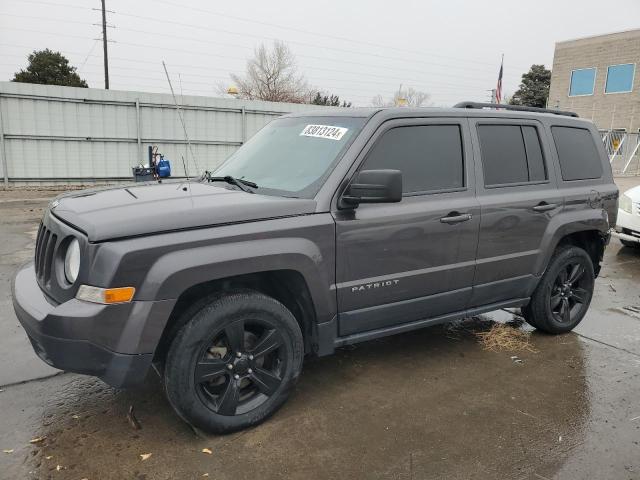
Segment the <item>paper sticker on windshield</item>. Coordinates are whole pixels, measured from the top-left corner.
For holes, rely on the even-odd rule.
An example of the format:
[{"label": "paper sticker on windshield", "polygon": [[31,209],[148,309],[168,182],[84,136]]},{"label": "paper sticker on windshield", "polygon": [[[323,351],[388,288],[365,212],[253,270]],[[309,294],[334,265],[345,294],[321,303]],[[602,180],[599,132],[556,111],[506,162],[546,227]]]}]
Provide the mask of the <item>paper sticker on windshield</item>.
[{"label": "paper sticker on windshield", "polygon": [[348,130],[347,128],[325,125],[307,125],[303,130],[299,136],[304,136],[336,140],[340,140]]}]

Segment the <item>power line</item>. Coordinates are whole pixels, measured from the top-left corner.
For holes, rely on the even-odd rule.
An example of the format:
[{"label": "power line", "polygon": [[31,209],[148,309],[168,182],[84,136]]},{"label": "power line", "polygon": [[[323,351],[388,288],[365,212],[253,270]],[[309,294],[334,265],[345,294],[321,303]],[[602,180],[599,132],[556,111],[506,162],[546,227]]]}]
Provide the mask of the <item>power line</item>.
[{"label": "power line", "polygon": [[[343,63],[379,69],[396,71],[401,70],[414,73],[432,75],[433,72],[411,68],[396,66],[382,66],[369,63],[365,63],[339,58],[332,58],[322,57],[304,54],[297,54],[297,57],[315,60],[327,61]],[[211,45],[211,42],[197,37],[184,36],[161,32],[129,28],[120,26],[118,30],[144,34],[166,38],[174,38]],[[38,17],[22,15],[5,14],[11,16],[22,18],[31,18],[65,23],[84,24],[84,22],[56,18]],[[215,46],[233,47],[247,49],[254,49],[251,46],[215,41]],[[440,76],[456,78],[468,78],[478,82],[477,76],[468,76],[454,73],[450,74],[439,73]],[[463,66],[433,63],[426,63],[427,65],[449,68],[460,68],[466,71],[470,68]],[[208,27],[204,27],[193,24],[182,24],[178,22],[171,22],[169,23],[203,29],[209,32],[217,29]],[[139,19],[158,21],[165,23],[165,21],[142,16],[125,14],[116,11],[116,15],[132,16]],[[412,63],[416,64],[416,60],[398,58],[382,57],[383,58]],[[490,72],[486,69],[481,69],[475,66],[475,70],[484,72],[489,78],[489,75],[493,76],[495,72]],[[237,33],[218,29],[226,33],[231,33],[242,36],[255,36],[255,35]],[[333,50],[344,52],[360,54],[359,52],[347,51],[335,48]],[[139,46],[148,46],[158,48],[154,45],[146,45],[142,44]],[[239,61],[238,57],[226,57]],[[191,51],[184,51],[182,52],[191,53]],[[257,36],[259,38],[266,38],[261,36]],[[424,62],[417,61],[417,63],[424,63]]]},{"label": "power line", "polygon": [[57,8],[59,7],[76,9],[85,10],[93,10],[92,7],[73,5],[64,3],[52,2],[48,2],[40,0],[13,0],[20,3],[28,3],[45,5],[52,6]]},{"label": "power line", "polygon": [[91,54],[97,45],[99,41],[100,40],[95,40],[92,46],[81,65],[77,69],[78,73],[79,72],[83,69],[91,55]]},{"label": "power line", "polygon": [[[355,43],[372,47],[388,49],[405,53],[411,53],[422,56],[426,55],[448,59],[455,58],[448,55],[440,55],[428,52],[410,50],[387,45],[358,40],[350,38],[332,35],[284,25],[275,23],[262,21],[223,13],[201,8],[180,4],[167,0],[155,0],[156,3],[162,3],[182,9],[190,10],[231,19],[287,30],[337,40],[343,42]],[[495,64],[471,59],[458,58],[458,60],[468,62],[495,66]]]},{"label": "power line", "polygon": [[[186,9],[254,24],[258,24],[305,34],[328,38],[339,41],[379,48],[405,53],[411,53],[422,57],[429,56],[451,60],[451,59],[469,63],[491,66],[495,67],[495,63],[460,57],[455,57],[448,55],[441,55],[423,50],[419,51],[398,47],[327,34],[289,26],[242,17],[176,3],[165,0],[154,0],[158,3],[164,3],[168,5],[174,6],[182,10]],[[114,13],[117,15],[127,16],[175,25],[180,25],[211,30],[212,26],[196,25],[177,22],[174,20],[166,20],[145,16],[135,15],[119,11]],[[66,3],[50,2],[39,0],[13,0],[14,2],[25,3],[30,3],[67,8],[87,10],[91,10],[90,7],[79,6]],[[248,36],[251,34],[234,32],[229,31],[229,33],[236,35]],[[530,67],[519,66],[515,65],[517,68],[525,70]],[[270,39],[274,37],[258,36],[257,37]],[[366,54],[366,52],[356,52],[359,54]]]},{"label": "power line", "polygon": [[[238,32],[217,27],[206,26],[189,23],[178,22],[174,20],[169,21],[152,17],[130,14],[122,12],[117,12],[116,15],[130,17],[148,21],[152,21],[166,24],[177,25],[204,30],[208,32],[215,31],[237,36],[255,38],[262,40],[266,39],[271,41],[280,40],[276,37],[253,34],[245,32]],[[411,62],[431,66],[440,66],[449,68],[472,69],[478,69],[478,67],[460,66],[456,64],[447,64],[428,62],[423,60],[403,58],[398,56],[393,57],[372,52],[361,51],[357,51],[323,45],[322,49],[325,50],[335,51],[339,53],[347,53],[359,56],[369,56],[386,60]],[[285,42],[295,45],[300,45],[317,49],[317,45],[311,43],[288,39]]]},{"label": "power line", "polygon": [[[171,47],[162,47],[163,50],[176,52],[189,55],[196,55],[200,57],[222,58],[237,61],[242,60],[235,56],[231,56],[197,51]],[[89,39],[89,38],[76,35],[66,34],[62,34],[55,32],[47,32],[21,28],[17,27],[5,27],[8,29],[31,32],[38,32],[42,34],[56,36],[63,36],[72,38]],[[351,73],[357,75],[363,75],[361,71],[355,72],[342,69],[332,69],[324,67],[312,66],[307,66],[306,69],[313,70],[320,70],[341,73]],[[128,46],[147,48],[154,49],[158,49],[157,45],[121,41],[117,44]],[[414,83],[423,83],[425,80],[417,80],[414,78],[409,78],[404,75],[399,76],[395,75],[394,81],[408,81]],[[380,67],[375,65],[363,64],[363,65],[377,69],[396,71],[399,69]],[[469,87],[469,84],[455,83],[447,81],[445,85],[450,86]],[[372,77],[389,79],[393,77],[387,75],[382,75],[367,73],[367,76]],[[478,83],[477,77],[471,77],[452,75],[456,78],[467,78],[472,79],[474,84]],[[433,82],[427,82],[434,84]]]},{"label": "power line", "polygon": [[[119,11],[116,15],[135,18],[141,20],[151,21],[165,24],[176,25],[203,30],[207,32],[216,31],[223,33],[239,36],[243,38],[249,37],[258,39],[279,40],[277,37],[273,37],[223,29],[216,27],[180,22],[173,20],[170,21],[153,17],[131,14]],[[486,67],[471,67],[468,65],[462,65],[454,63],[438,63],[416,59],[406,58],[396,56],[392,57],[376,53],[348,50],[340,48],[323,45],[322,49],[335,51],[341,53],[345,53],[354,54],[358,56],[371,56],[387,60],[408,62],[422,64],[429,66],[437,66],[467,70],[486,71]],[[284,39],[288,43],[311,47],[317,50],[317,45],[296,40]],[[348,60],[335,59],[330,60],[352,63]],[[236,44],[221,44],[231,46],[239,46]],[[497,66],[483,62],[475,62],[494,66]],[[449,59],[456,59],[453,57],[446,57]],[[241,46],[243,48],[249,48],[251,47]],[[215,44],[220,44],[217,40]],[[467,60],[462,61],[467,62]]]}]

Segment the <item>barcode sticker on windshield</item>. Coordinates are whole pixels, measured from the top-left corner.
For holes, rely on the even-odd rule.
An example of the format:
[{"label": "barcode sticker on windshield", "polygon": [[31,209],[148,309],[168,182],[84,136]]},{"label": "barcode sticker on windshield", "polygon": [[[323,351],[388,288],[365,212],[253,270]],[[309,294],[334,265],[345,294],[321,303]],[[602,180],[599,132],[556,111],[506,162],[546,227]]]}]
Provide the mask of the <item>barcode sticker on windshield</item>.
[{"label": "barcode sticker on windshield", "polygon": [[339,127],[335,126],[321,125],[307,125],[303,130],[299,136],[304,136],[336,140],[340,140],[348,130],[347,128]]}]

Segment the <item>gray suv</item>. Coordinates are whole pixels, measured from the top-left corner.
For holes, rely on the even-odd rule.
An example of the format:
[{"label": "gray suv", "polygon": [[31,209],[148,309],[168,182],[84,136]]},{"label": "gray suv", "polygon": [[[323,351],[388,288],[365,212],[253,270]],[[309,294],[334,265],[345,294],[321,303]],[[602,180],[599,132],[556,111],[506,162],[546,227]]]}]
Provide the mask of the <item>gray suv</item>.
[{"label": "gray suv", "polygon": [[45,212],[37,237],[34,260],[17,271],[13,284],[13,306],[38,355],[47,363],[64,370],[97,376],[116,388],[141,384],[153,364],[163,379],[167,397],[181,418],[209,432],[230,432],[258,423],[274,413],[285,401],[300,374],[304,355],[329,355],[339,347],[507,307],[520,307],[529,324],[551,335],[570,331],[581,321],[588,308],[611,225],[616,223],[618,190],[595,125],[565,112],[465,103],[450,109],[347,109],[281,117],[266,126],[213,172],[206,172],[199,180],[150,183],[69,193],[56,198]]}]

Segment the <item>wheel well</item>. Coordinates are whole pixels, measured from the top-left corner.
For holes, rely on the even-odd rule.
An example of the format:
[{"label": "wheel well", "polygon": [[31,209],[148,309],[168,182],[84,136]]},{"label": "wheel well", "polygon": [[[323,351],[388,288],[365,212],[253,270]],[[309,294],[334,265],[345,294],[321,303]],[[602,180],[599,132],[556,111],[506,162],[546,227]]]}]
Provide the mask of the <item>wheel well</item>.
[{"label": "wheel well", "polygon": [[198,301],[213,293],[243,289],[250,289],[271,296],[280,302],[292,312],[300,327],[304,341],[305,353],[312,352],[315,335],[315,311],[310,293],[304,277],[298,271],[288,270],[261,272],[218,279],[195,285],[189,288],[180,295],[165,327],[154,356],[154,361],[162,362],[173,338],[177,332],[188,320],[181,315],[184,311]]},{"label": "wheel well", "polygon": [[605,243],[604,236],[597,230],[589,230],[572,233],[562,238],[558,244],[558,246],[569,245],[573,245],[581,248],[587,252],[591,258],[596,276],[597,276],[600,270],[600,263],[604,255]]}]

